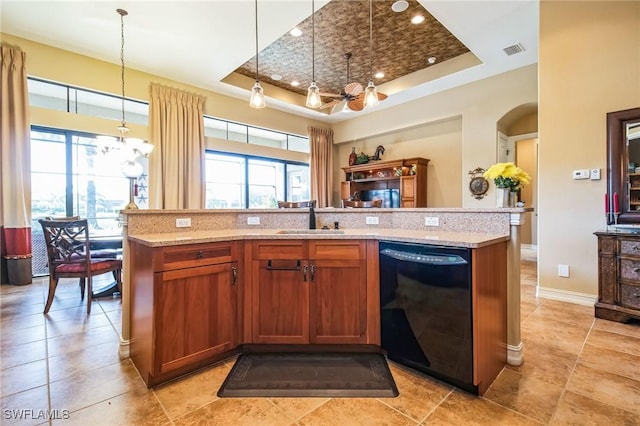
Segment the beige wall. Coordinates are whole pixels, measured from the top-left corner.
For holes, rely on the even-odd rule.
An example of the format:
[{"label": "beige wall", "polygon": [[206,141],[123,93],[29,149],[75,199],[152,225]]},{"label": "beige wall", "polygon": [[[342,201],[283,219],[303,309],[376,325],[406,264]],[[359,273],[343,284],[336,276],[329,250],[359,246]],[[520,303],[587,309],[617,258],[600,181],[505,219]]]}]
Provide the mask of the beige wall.
[{"label": "beige wall", "polygon": [[[597,241],[593,232],[604,228],[605,222],[603,200],[606,189],[606,113],[640,106],[640,2],[634,1],[625,2],[601,1],[572,2],[540,1],[539,81],[539,250],[538,277],[541,288],[597,295]],[[572,169],[602,168],[603,180],[572,180]],[[557,277],[557,264],[569,264],[570,278]]]},{"label": "beige wall", "polygon": [[364,152],[369,155],[373,155],[378,145],[383,145],[385,150],[382,160],[391,160],[418,157],[430,159],[427,169],[427,207],[461,207],[460,188],[462,184],[459,171],[462,166],[462,122],[460,116],[452,119],[425,125],[388,134],[370,137],[351,144],[345,143],[336,145],[336,168],[333,181],[338,183],[334,187],[334,205],[338,207],[340,198],[339,183],[345,179],[344,172],[339,168],[348,166],[348,159],[352,147],[356,148],[357,153]]},{"label": "beige wall", "polygon": [[[445,203],[453,203],[459,198],[462,207],[495,207],[495,187],[491,185],[488,195],[483,200],[477,200],[468,192],[469,171],[479,167],[487,168],[496,162],[497,154],[496,145],[498,121],[508,112],[521,105],[537,103],[537,65],[532,65],[422,98],[397,106],[354,118],[334,125],[334,138],[337,143],[345,143],[349,148],[373,137],[382,136],[379,140],[392,140],[393,135],[402,132],[406,129],[425,128],[438,123],[461,117],[461,158],[454,158],[457,152],[452,153],[450,158],[440,156],[438,167],[434,162],[431,166],[444,170],[455,169],[458,174],[458,178],[447,183],[447,187],[438,189],[442,191],[458,192],[457,196],[442,195],[433,199],[434,204]],[[419,148],[420,155],[433,161],[428,148]],[[338,164],[346,164],[344,149],[338,158]],[[445,182],[442,176],[439,183]]]},{"label": "beige wall", "polygon": [[[312,125],[326,128],[331,127],[324,123],[269,108],[261,110],[256,110],[248,106],[248,99],[234,98],[184,84],[139,71],[127,66],[125,79],[126,83],[126,97],[145,101],[149,101],[149,84],[153,82],[201,94],[206,96],[205,114],[223,119],[245,123],[293,134],[307,136],[307,125]],[[2,41],[18,47],[27,53],[27,70],[29,75],[103,92],[117,94],[121,93],[120,65],[105,62],[2,33]],[[117,123],[112,120],[104,120],[73,114],[32,108],[32,124],[117,135]],[[147,138],[147,127],[127,123],[131,129],[130,134],[142,138]]]}]

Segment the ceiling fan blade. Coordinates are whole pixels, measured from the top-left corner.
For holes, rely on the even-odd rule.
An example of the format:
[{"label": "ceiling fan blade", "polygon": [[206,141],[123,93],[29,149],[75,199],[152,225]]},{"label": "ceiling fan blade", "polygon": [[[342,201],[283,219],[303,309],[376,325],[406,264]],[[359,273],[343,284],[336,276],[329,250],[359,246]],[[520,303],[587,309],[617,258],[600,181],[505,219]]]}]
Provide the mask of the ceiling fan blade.
[{"label": "ceiling fan blade", "polygon": [[385,100],[388,96],[386,94],[379,92],[377,92],[377,96],[379,101]]},{"label": "ceiling fan blade", "polygon": [[337,100],[333,100],[320,106],[319,109],[325,109],[333,107],[333,106],[338,104],[341,101]]},{"label": "ceiling fan blade", "polygon": [[353,96],[358,96],[359,94],[363,92],[363,88],[361,84],[359,83],[350,83],[345,86],[345,93],[349,94]]},{"label": "ceiling fan blade", "polygon": [[324,92],[320,92],[319,95],[323,97],[328,97],[341,98],[342,96],[341,94],[329,93]]},{"label": "ceiling fan blade", "polygon": [[364,108],[364,104],[363,102],[364,96],[361,95],[352,100],[347,103],[348,107],[353,111],[360,111]]}]

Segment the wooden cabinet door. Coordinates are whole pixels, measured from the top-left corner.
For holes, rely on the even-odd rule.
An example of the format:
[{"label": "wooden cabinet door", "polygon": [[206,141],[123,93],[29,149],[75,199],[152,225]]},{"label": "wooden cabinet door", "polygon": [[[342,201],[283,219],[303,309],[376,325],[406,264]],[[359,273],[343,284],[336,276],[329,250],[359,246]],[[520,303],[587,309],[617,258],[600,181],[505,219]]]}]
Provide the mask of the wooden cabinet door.
[{"label": "wooden cabinet door", "polygon": [[401,201],[401,207],[406,207],[410,208],[415,207],[415,176],[402,176],[400,181],[401,185],[400,191]]},{"label": "wooden cabinet door", "polygon": [[310,266],[310,285],[311,299],[309,322],[311,343],[326,344],[340,343],[345,344],[366,343],[367,317],[367,293],[366,265],[364,260],[340,259],[342,260],[314,260]]},{"label": "wooden cabinet door", "polygon": [[309,245],[310,267],[310,343],[366,343],[367,319],[367,293],[366,242],[353,240],[310,240]]},{"label": "wooden cabinet door", "polygon": [[194,363],[237,347],[237,262],[229,263],[168,271],[156,273],[155,311],[156,335],[155,374],[162,374]]},{"label": "wooden cabinet door", "polygon": [[252,260],[252,280],[253,284],[252,299],[252,343],[295,344],[309,343],[309,291],[308,272],[308,265],[306,261],[300,260],[292,260],[277,259],[273,260]]}]

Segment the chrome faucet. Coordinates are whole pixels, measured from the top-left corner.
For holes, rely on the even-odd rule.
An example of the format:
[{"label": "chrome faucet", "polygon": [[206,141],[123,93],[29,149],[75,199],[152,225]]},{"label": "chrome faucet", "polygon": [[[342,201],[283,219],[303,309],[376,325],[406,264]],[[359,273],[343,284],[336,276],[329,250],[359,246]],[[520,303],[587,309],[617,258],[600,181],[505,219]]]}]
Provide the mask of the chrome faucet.
[{"label": "chrome faucet", "polygon": [[312,203],[309,208],[309,229],[316,229],[316,217],[314,208],[314,204]]}]

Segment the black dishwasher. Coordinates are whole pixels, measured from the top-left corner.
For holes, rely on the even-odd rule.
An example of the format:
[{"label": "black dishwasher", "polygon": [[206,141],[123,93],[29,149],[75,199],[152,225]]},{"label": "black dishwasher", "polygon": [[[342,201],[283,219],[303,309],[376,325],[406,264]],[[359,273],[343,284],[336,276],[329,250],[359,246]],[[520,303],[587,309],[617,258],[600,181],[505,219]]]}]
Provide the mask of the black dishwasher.
[{"label": "black dishwasher", "polygon": [[478,392],[473,383],[473,361],[471,279],[471,249],[436,245],[389,242],[381,241],[379,245],[380,290],[381,308],[381,345],[390,359],[474,393]]}]

